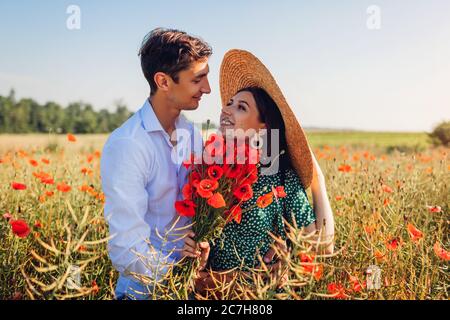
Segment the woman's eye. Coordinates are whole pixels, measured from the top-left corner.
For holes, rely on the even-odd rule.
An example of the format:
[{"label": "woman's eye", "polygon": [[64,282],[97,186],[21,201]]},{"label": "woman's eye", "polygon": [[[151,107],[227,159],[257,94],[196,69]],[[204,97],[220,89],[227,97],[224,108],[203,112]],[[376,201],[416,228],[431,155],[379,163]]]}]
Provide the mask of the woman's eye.
[{"label": "woman's eye", "polygon": [[194,80],[193,82],[196,84],[200,83],[200,80]]},{"label": "woman's eye", "polygon": [[244,110],[245,111],[246,110],[244,106],[243,105],[239,105],[238,107],[240,110]]}]

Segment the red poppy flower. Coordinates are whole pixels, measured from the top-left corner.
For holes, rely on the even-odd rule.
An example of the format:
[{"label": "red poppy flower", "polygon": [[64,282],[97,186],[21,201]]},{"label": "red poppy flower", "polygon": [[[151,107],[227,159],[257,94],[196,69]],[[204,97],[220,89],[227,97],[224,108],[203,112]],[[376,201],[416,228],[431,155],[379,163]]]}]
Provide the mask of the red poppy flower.
[{"label": "red poppy flower", "polygon": [[415,242],[416,242],[422,238],[423,238],[423,233],[414,226],[413,224],[409,223],[408,223],[407,227],[409,235],[410,235],[412,241]]},{"label": "red poppy flower", "polygon": [[427,207],[431,213],[440,213],[442,210],[440,206],[427,206]]},{"label": "red poppy flower", "polygon": [[390,187],[386,185],[382,185],[384,186],[382,188],[384,192],[389,193],[393,193],[393,189]]},{"label": "red poppy flower", "polygon": [[244,176],[244,178],[238,179],[237,180],[238,183],[236,183],[240,185],[247,184],[252,185],[257,181],[258,177],[253,175],[249,175],[251,176]]},{"label": "red poppy flower", "polygon": [[192,217],[195,216],[195,210],[196,206],[194,202],[190,200],[184,200],[182,201],[176,201],[175,204],[175,208],[177,212],[178,212],[180,216]]},{"label": "red poppy flower", "polygon": [[314,261],[315,256],[311,254],[300,253],[300,258],[301,264],[303,268],[303,271],[307,273],[311,273],[316,280],[319,281],[323,274],[323,265],[321,264],[315,264]]},{"label": "red poppy flower", "polygon": [[58,190],[62,192],[69,192],[71,189],[71,187],[63,182],[63,183],[58,184],[57,186],[57,190]]},{"label": "red poppy flower", "polygon": [[221,208],[226,206],[226,203],[223,197],[220,193],[215,193],[214,195],[210,197],[207,201],[207,204],[214,208]]},{"label": "red poppy flower", "polygon": [[49,177],[43,177],[45,178],[41,178],[41,182],[44,184],[46,184],[53,185],[54,183],[54,182],[53,178]]},{"label": "red poppy flower", "polygon": [[303,263],[313,263],[315,258],[316,257],[312,254],[307,254],[302,252],[301,254],[300,252],[299,258],[300,256],[300,261]]},{"label": "red poppy flower", "polygon": [[22,220],[18,219],[20,220],[12,220],[9,222],[12,228],[12,232],[17,236],[21,238],[23,238],[27,237],[30,232],[30,229],[26,221]]},{"label": "red poppy flower", "polygon": [[46,164],[50,164],[50,161],[48,159],[44,158],[42,158],[41,161]]},{"label": "red poppy flower", "polygon": [[27,189],[26,185],[24,184],[19,183],[15,182],[14,181],[11,185],[14,190],[23,190]]},{"label": "red poppy flower", "polygon": [[67,137],[68,141],[72,142],[76,142],[77,139],[76,138],[74,135],[69,133],[68,135],[67,133]]},{"label": "red poppy flower", "polygon": [[322,278],[323,272],[323,265],[321,264],[317,264],[319,265],[315,265],[313,270],[312,273],[312,274],[316,281],[318,281]]},{"label": "red poppy flower", "polygon": [[194,188],[198,188],[198,186],[202,178],[201,177],[200,173],[196,171],[192,171],[189,178],[189,181]]},{"label": "red poppy flower", "polygon": [[283,198],[287,196],[287,194],[285,192],[284,186],[277,186],[275,189],[274,187],[272,191],[277,198]]},{"label": "red poppy flower", "polygon": [[358,278],[358,277],[350,275],[349,276],[349,280],[352,285],[351,290],[356,293],[362,291],[362,289],[366,288],[366,282],[360,282]]},{"label": "red poppy flower", "polygon": [[314,278],[318,281],[322,277],[323,273],[323,265],[321,264],[314,263],[314,260],[315,256],[311,254],[300,253],[300,259],[302,267],[304,272],[312,274]]},{"label": "red poppy flower", "polygon": [[393,251],[397,250],[400,245],[401,247],[401,242],[399,238],[397,236],[396,238],[392,238],[387,241],[386,242],[386,246],[389,250]]},{"label": "red poppy flower", "polygon": [[224,173],[227,178],[238,178],[242,173],[244,169],[244,166],[240,164],[224,164],[223,169]]},{"label": "red poppy flower", "polygon": [[212,165],[214,166],[210,166],[207,171],[209,177],[214,180],[219,180],[223,175],[223,170],[220,166],[216,165]]},{"label": "red poppy flower", "polygon": [[95,280],[93,280],[91,284],[91,289],[93,294],[97,294],[99,291],[100,290],[98,285],[97,284]]},{"label": "red poppy flower", "polygon": [[81,173],[87,175],[91,175],[93,172],[91,169],[84,167],[81,169]]},{"label": "red poppy flower", "polygon": [[347,173],[351,171],[352,169],[350,165],[341,165],[338,167],[338,171],[344,172],[348,172]]},{"label": "red poppy flower", "polygon": [[234,190],[233,194],[238,200],[242,201],[246,201],[252,198],[253,194],[253,191],[250,185],[249,184],[245,184],[240,186]]},{"label": "red poppy flower", "polygon": [[381,252],[382,251],[376,250],[374,254],[375,259],[376,257],[377,262],[381,263],[381,262],[385,261],[386,257],[386,255]]},{"label": "red poppy flower", "polygon": [[36,160],[32,159],[29,160],[30,165],[35,166],[33,167],[37,167],[38,166],[38,162]]},{"label": "red poppy flower", "polygon": [[227,222],[229,222],[233,220],[237,223],[239,224],[241,223],[242,215],[242,209],[237,205],[235,205],[229,210],[225,212],[225,216],[227,217]]},{"label": "red poppy flower", "polygon": [[328,293],[334,295],[335,298],[339,299],[343,299],[348,298],[348,295],[346,295],[345,290],[345,289],[342,284],[338,283],[329,283],[327,287]]},{"label": "red poppy flower", "polygon": [[252,185],[254,183],[258,180],[258,170],[255,164],[249,164],[244,167],[244,168],[240,175],[240,177],[236,180],[241,184],[248,184]]},{"label": "red poppy flower", "polygon": [[34,226],[36,228],[42,228],[42,225],[40,221],[38,220],[36,220]]},{"label": "red poppy flower", "polygon": [[183,198],[186,200],[192,200],[193,190],[193,188],[191,184],[188,183],[184,185],[182,189]]},{"label": "red poppy flower", "polygon": [[197,188],[197,193],[203,198],[209,198],[213,195],[213,191],[217,189],[218,187],[219,186],[217,181],[216,180],[204,179],[200,181]]},{"label": "red poppy flower", "polygon": [[433,247],[435,254],[441,259],[445,261],[450,261],[450,252],[445,250],[446,249],[441,248],[440,244],[437,240]]},{"label": "red poppy flower", "polygon": [[271,192],[269,193],[261,196],[257,199],[256,203],[259,208],[265,208],[270,205],[273,201],[273,193]]}]

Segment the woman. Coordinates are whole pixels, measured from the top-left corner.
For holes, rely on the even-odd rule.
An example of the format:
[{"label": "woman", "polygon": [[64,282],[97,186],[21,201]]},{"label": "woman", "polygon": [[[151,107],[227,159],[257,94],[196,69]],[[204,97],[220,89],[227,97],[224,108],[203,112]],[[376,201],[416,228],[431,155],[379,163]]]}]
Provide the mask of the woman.
[{"label": "woman", "polygon": [[[306,138],[300,125],[270,73],[260,61],[250,53],[242,50],[231,50],[225,56],[221,66],[220,83],[223,107],[220,119],[220,129],[226,138],[232,138],[237,129],[247,132],[266,133],[264,141],[269,149],[269,155],[272,159],[269,169],[277,168],[274,174],[263,175],[264,166],[260,166],[258,180],[252,187],[254,193],[253,198],[243,204],[242,209],[252,208],[244,213],[239,224],[233,221],[224,228],[221,241],[212,245],[208,261],[202,260],[200,264],[203,269],[207,264],[212,270],[221,271],[236,268],[240,270],[256,267],[259,263],[258,254],[264,257],[266,263],[272,262],[275,252],[271,247],[274,241],[270,233],[286,240],[286,228],[283,222],[284,218],[291,225],[304,228],[304,232],[308,234],[324,229],[320,241],[325,244],[319,249],[330,255],[333,251],[334,220],[326,192],[324,177],[317,162],[309,148]],[[201,257],[200,250],[209,250],[207,243],[195,244],[192,233],[185,240],[182,256]],[[265,208],[256,207],[257,198],[282,185],[287,196],[278,198]],[[221,277],[219,273],[200,272],[200,278],[197,282],[197,290],[202,291],[206,288],[215,286],[213,277]],[[312,193],[314,209],[310,206],[305,191],[310,185]],[[272,132],[275,128],[279,133],[279,141],[271,141]],[[279,149],[285,151],[274,158],[275,143],[278,143]],[[279,261],[274,270],[281,265]]]}]

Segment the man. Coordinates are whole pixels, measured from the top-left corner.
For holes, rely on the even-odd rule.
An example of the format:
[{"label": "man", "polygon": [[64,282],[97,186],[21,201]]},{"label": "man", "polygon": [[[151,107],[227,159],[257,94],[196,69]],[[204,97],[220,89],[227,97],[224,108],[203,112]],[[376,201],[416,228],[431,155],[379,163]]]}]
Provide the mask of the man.
[{"label": "man", "polygon": [[[182,129],[197,140],[194,145],[201,149],[201,135],[179,114],[183,110],[194,110],[198,108],[201,97],[211,91],[207,76],[209,71],[208,60],[212,52],[211,47],[200,39],[177,30],[159,28],[152,31],[145,37],[139,53],[143,73],[150,86],[150,95],[140,110],[111,134],[104,147],[101,162],[102,187],[106,197],[104,212],[112,238],[108,244],[109,255],[114,266],[120,274],[116,288],[116,299],[133,298],[142,299],[149,298],[151,288],[140,281],[136,275],[144,275],[153,279],[159,279],[167,270],[168,266],[179,260],[182,241],[173,241],[179,237],[169,230],[177,218],[174,206],[175,201],[180,199],[181,189],[185,182],[187,174],[181,163],[180,157],[191,152],[192,139],[187,139],[178,133]],[[206,260],[209,253],[209,247],[202,251],[202,259]],[[178,226],[188,222],[179,221]]]}]

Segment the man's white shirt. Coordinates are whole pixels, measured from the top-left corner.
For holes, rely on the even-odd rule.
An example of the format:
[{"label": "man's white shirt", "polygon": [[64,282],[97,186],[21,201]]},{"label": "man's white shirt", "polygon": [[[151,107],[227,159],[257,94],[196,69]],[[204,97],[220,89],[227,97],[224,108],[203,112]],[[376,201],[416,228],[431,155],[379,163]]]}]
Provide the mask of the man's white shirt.
[{"label": "man's white shirt", "polygon": [[[166,272],[168,265],[179,259],[183,240],[178,240],[184,231],[168,230],[174,223],[178,216],[174,207],[175,201],[182,199],[181,190],[187,179],[187,171],[181,162],[189,157],[191,151],[201,155],[202,145],[202,137],[200,132],[182,116],[179,116],[175,124],[177,145],[174,147],[167,132],[163,129],[151,105],[147,99],[142,108],[110,135],[103,149],[101,161],[101,172],[102,186],[105,197],[104,215],[109,225],[111,239],[108,244],[109,255],[114,267],[120,272],[122,280],[119,277],[118,290],[126,290],[130,278],[126,272],[132,272],[158,278],[161,274]],[[182,216],[174,229],[189,224],[190,220]]]}]

